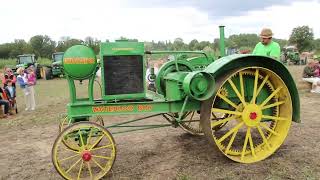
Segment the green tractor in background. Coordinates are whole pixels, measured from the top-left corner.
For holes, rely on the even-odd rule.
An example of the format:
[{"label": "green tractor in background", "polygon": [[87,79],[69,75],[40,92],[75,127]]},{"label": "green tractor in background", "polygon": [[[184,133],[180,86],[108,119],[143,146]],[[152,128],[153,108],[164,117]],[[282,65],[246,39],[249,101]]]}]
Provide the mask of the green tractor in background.
[{"label": "green tractor in background", "polygon": [[16,62],[17,62],[16,66],[13,68],[12,69],[17,76],[16,70],[20,67],[24,67],[25,69],[31,66],[31,65],[34,66],[35,73],[37,77],[37,79],[40,79],[41,77],[40,68],[41,70],[41,66],[38,62],[37,64],[37,59],[36,55],[32,54],[25,54],[21,55],[18,55],[17,58]]},{"label": "green tractor in background", "polygon": [[57,52],[52,54],[52,64],[49,66],[43,66],[41,73],[41,75],[43,78],[43,79],[47,80],[51,79],[55,77],[61,77],[59,76],[63,75],[62,67],[62,63],[64,52]]},{"label": "green tractor in background", "polygon": [[306,64],[307,60],[307,58],[303,59],[300,58],[300,54],[295,46],[286,46],[288,47],[284,47],[282,51],[283,52],[281,57],[281,61],[285,64],[304,65]]}]

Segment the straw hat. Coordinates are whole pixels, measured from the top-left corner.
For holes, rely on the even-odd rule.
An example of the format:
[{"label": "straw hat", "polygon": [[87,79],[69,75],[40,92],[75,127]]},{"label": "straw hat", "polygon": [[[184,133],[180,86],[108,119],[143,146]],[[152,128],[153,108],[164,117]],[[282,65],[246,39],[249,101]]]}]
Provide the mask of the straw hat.
[{"label": "straw hat", "polygon": [[263,38],[271,38],[273,35],[272,30],[268,28],[263,28],[260,34],[260,37]]}]

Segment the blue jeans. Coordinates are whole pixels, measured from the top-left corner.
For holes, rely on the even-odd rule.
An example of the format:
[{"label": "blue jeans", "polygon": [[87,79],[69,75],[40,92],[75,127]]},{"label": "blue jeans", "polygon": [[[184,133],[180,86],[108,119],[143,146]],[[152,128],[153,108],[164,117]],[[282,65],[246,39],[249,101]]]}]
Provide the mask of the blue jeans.
[{"label": "blue jeans", "polygon": [[9,102],[6,100],[0,99],[0,105],[4,105],[4,114],[8,114],[9,108]]}]

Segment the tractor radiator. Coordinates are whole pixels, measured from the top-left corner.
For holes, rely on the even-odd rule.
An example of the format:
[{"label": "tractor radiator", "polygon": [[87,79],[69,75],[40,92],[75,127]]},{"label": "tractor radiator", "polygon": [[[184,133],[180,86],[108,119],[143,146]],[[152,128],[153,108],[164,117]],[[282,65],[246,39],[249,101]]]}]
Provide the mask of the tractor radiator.
[{"label": "tractor radiator", "polygon": [[139,55],[123,55],[119,56],[103,56],[104,76],[104,87],[105,95],[112,95],[129,94],[142,93],[144,92],[143,75],[143,57]]}]

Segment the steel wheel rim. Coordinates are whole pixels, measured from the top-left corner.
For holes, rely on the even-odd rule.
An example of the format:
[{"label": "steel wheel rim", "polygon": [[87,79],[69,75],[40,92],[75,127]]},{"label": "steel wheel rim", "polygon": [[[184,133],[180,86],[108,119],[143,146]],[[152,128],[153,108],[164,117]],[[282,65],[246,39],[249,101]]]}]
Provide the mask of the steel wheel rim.
[{"label": "steel wheel rim", "polygon": [[[214,105],[219,95],[219,91],[213,99],[213,107],[211,112],[218,113],[225,113],[232,116],[225,118],[220,121],[210,121],[211,135],[215,143],[223,154],[235,161],[245,163],[250,163],[262,160],[270,156],[280,147],[287,135],[291,124],[292,116],[292,103],[290,94],[288,88],[279,76],[269,69],[258,67],[250,67],[241,69],[234,73],[226,79],[219,88],[220,90],[226,83],[231,86],[234,91],[239,91],[236,93],[238,99],[246,104],[242,109],[237,110],[236,108],[232,111],[220,108],[216,108]],[[243,72],[249,70],[255,74],[254,78],[253,93],[256,93],[255,98],[259,96],[258,92],[264,80],[261,80],[259,85],[259,76],[262,75],[264,79],[268,79],[274,87],[274,91],[261,103],[256,103],[248,102],[242,97],[243,95],[245,84],[241,85],[241,76],[244,78]],[[234,120],[236,125],[232,126],[224,133],[221,136],[213,129],[222,122],[229,123]],[[233,148],[238,133],[243,127],[245,134],[244,139],[242,138],[243,144],[239,143],[239,148]],[[272,108],[277,107],[278,111],[275,116],[268,116],[263,114],[263,110],[268,107]],[[234,78],[239,78],[240,88],[237,88],[233,82]],[[260,142],[255,143],[254,135],[254,130],[256,135],[260,135]],[[269,103],[273,96],[278,96],[279,101]],[[272,118],[272,122],[270,124],[266,124],[261,118],[265,119]],[[239,106],[230,102],[227,103],[231,106]],[[252,122],[252,120],[258,120],[258,122]],[[229,101],[225,97],[225,102]],[[262,88],[264,88],[266,81]],[[275,105],[277,106],[270,107],[270,106]]]},{"label": "steel wheel rim", "polygon": [[[114,163],[116,156],[116,148],[114,140],[110,132],[104,127],[94,123],[90,122],[79,122],[63,130],[56,139],[52,151],[52,160],[55,167],[61,176],[67,179],[99,179],[105,176],[111,169]],[[87,129],[87,136],[79,135],[81,139],[82,144],[78,144],[79,148],[76,150],[72,150],[67,147],[62,141],[63,137],[67,135],[74,134],[74,132],[83,132]],[[95,132],[99,132],[100,136],[94,137]]]}]

